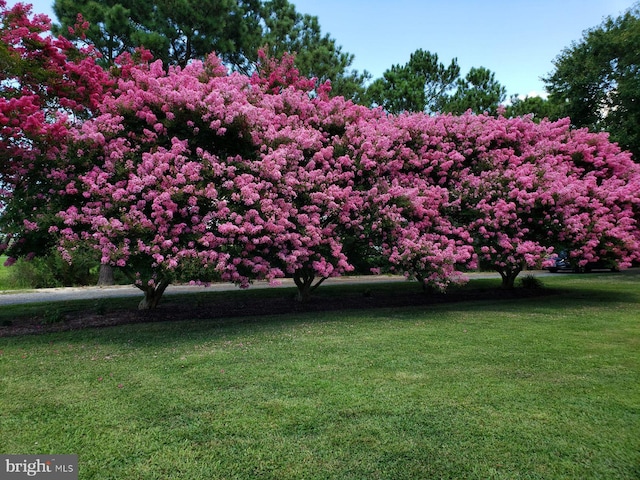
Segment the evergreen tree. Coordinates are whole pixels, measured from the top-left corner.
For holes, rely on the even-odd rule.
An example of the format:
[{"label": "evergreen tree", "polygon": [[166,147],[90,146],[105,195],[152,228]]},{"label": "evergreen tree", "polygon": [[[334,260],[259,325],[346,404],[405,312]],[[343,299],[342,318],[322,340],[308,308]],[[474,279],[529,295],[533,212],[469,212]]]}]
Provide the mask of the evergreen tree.
[{"label": "evergreen tree", "polygon": [[213,51],[230,67],[245,74],[252,73],[258,60],[258,50],[266,46],[270,57],[281,58],[285,52],[296,53],[296,67],[304,76],[317,77],[319,84],[331,79],[334,95],[342,95],[350,98],[362,96],[368,74],[352,70],[353,55],[342,51],[336,40],[322,33],[317,17],[299,13],[288,0],[155,0],[151,1],[129,0],[55,0],[54,11],[60,22],[53,30],[55,34],[69,36],[68,27],[74,24],[79,12],[91,25],[86,34],[86,41],[94,45],[103,56],[104,65],[112,65],[116,57],[125,52],[131,53],[138,47],[143,47],[167,64],[184,66],[194,59],[203,59]]},{"label": "evergreen tree", "polygon": [[477,114],[481,114],[485,112],[495,115],[500,105],[506,98],[506,89],[495,78],[495,74],[484,67],[471,69],[464,79],[458,79],[456,92],[449,98],[444,103],[443,111],[458,114],[462,114],[469,110]]}]

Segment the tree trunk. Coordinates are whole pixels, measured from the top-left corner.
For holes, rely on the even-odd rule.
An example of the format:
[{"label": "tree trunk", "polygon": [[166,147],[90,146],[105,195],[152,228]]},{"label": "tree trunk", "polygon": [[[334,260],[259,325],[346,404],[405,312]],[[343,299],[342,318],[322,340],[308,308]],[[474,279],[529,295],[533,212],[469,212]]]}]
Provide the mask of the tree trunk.
[{"label": "tree trunk", "polygon": [[98,286],[109,286],[115,284],[113,266],[105,264],[101,264],[100,266],[98,282],[97,283]]},{"label": "tree trunk", "polygon": [[144,298],[140,302],[138,306],[138,310],[148,310],[156,308],[164,292],[170,283],[169,281],[165,280],[159,283],[155,286],[139,287],[145,294]]},{"label": "tree trunk", "polygon": [[507,289],[513,289],[515,285],[515,281],[518,275],[522,271],[522,267],[519,266],[517,267],[508,268],[496,270],[500,273],[502,280],[502,288]]},{"label": "tree trunk", "polygon": [[431,285],[427,285],[423,276],[416,272],[415,276],[417,281],[421,284],[422,290],[425,295],[429,295],[433,294],[435,290],[433,286]]},{"label": "tree trunk", "polygon": [[297,300],[303,303],[307,302],[311,297],[312,292],[316,290],[325,279],[326,281],[326,277],[320,278],[314,286],[313,282],[315,278],[315,274],[310,269],[305,268],[294,271],[293,279],[298,289]]}]

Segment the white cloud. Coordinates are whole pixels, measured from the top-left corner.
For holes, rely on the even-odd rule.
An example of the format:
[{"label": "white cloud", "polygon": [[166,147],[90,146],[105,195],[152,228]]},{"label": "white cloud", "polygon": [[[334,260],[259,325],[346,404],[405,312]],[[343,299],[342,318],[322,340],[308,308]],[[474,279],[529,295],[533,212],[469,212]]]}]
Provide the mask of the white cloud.
[{"label": "white cloud", "polygon": [[528,97],[539,97],[543,99],[548,99],[549,95],[547,92],[539,92],[535,90],[532,91],[531,91],[526,95],[521,95],[523,94],[517,95],[519,99],[523,100]]}]

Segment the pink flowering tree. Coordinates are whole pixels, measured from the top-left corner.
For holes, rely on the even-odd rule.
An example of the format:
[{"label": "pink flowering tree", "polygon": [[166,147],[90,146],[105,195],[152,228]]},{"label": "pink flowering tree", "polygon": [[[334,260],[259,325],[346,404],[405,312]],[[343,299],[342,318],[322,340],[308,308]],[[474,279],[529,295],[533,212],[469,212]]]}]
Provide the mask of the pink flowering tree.
[{"label": "pink flowering tree", "polygon": [[606,259],[624,269],[637,255],[638,217],[637,168],[626,154],[600,134],[569,130],[568,121],[534,123],[530,118],[509,119],[484,115],[442,116],[431,117],[421,114],[409,114],[396,117],[375,118],[355,127],[349,142],[358,167],[376,165],[376,182],[370,183],[368,203],[373,205],[369,236],[396,268],[438,288],[461,276],[461,271],[473,267],[476,256],[483,266],[500,272],[505,288],[512,288],[519,273],[526,268],[539,268],[550,264],[555,251],[568,248],[579,264]]},{"label": "pink flowering tree", "polygon": [[[453,225],[447,214],[451,200],[448,190],[441,185],[442,173],[448,169],[450,156],[460,156],[454,149],[443,153],[442,137],[429,134],[433,118],[423,114],[408,114],[397,117],[385,116],[373,118],[361,125],[352,126],[349,130],[349,143],[352,153],[357,160],[358,178],[367,179],[366,210],[368,217],[364,223],[367,227],[366,235],[372,243],[373,250],[378,250],[387,261],[391,270],[417,279],[426,290],[444,290],[450,283],[466,281],[461,271],[475,267],[475,258],[470,237],[464,228]],[[373,174],[363,175],[367,169],[373,170]]]},{"label": "pink flowering tree", "polygon": [[410,209],[406,212],[407,223],[400,226],[393,236],[395,240],[390,257],[391,262],[417,278],[428,289],[445,290],[449,284],[467,282],[464,272],[477,267],[477,256],[474,251],[472,238],[467,225],[456,225],[451,213],[457,209],[457,198],[452,195],[451,180],[453,166],[463,158],[454,145],[448,142],[441,127],[439,118],[420,113],[399,116],[394,122],[405,138],[396,158],[403,161],[389,164],[393,169],[389,175],[410,194]]},{"label": "pink flowering tree", "polygon": [[[429,186],[423,190],[418,188],[404,187],[397,192],[398,196],[387,205],[394,205],[391,209],[381,209],[383,222],[381,229],[385,232],[381,246],[391,266],[392,271],[416,278],[427,292],[434,290],[443,291],[452,283],[464,283],[467,279],[463,272],[475,266],[475,256],[470,237],[464,228],[453,226],[445,214],[449,201],[449,195],[445,188]],[[383,199],[394,194],[394,188],[378,198]]]},{"label": "pink flowering tree", "polygon": [[457,165],[452,165],[449,187],[459,209],[453,215],[459,225],[466,225],[474,240],[475,247],[482,264],[501,273],[504,287],[511,288],[517,276],[524,268],[548,265],[555,250],[568,248],[580,264],[601,259],[611,259],[621,268],[629,265],[637,251],[637,221],[633,219],[633,199],[621,200],[625,193],[629,198],[629,185],[637,184],[637,171],[627,154],[621,152],[602,135],[570,131],[567,121],[534,123],[529,119],[464,115],[460,117],[440,117],[447,124],[448,136],[455,142],[463,158]]},{"label": "pink flowering tree", "polygon": [[589,133],[586,129],[570,130],[567,120],[549,125],[541,124],[541,128],[547,128],[538,148],[545,153],[543,160],[550,184],[549,191],[557,217],[546,233],[555,239],[559,248],[568,252],[570,259],[576,268],[583,268],[594,262],[600,261],[617,268],[626,268],[639,258],[640,252],[639,238],[640,166],[632,160],[630,153],[621,151],[618,145],[610,142],[606,133]]},{"label": "pink flowering tree", "polygon": [[63,225],[52,227],[64,239],[70,259],[76,244],[90,244],[101,253],[101,261],[126,270],[145,293],[141,308],[154,308],[166,287],[186,269],[207,279],[218,278],[247,286],[255,279],[273,280],[292,275],[304,300],[321,279],[349,272],[352,268],[341,245],[344,232],[359,223],[360,194],[352,188],[353,172],[351,157],[338,153],[346,147],[338,132],[349,122],[370,111],[340,99],[330,99],[322,92],[305,91],[306,81],[273,91],[273,75],[268,82],[234,73],[229,75],[213,54],[205,61],[166,70],[160,62],[130,66],[126,61],[115,91],[104,99],[99,115],[83,124],[75,133],[75,142],[68,154],[71,163],[82,160],[93,166],[65,186],[67,194],[84,199],[59,214]]},{"label": "pink flowering tree", "polygon": [[552,244],[543,236],[535,222],[541,215],[555,216],[551,209],[545,209],[544,192],[544,169],[538,160],[535,143],[536,137],[535,124],[527,119],[513,119],[467,114],[460,117],[444,117],[450,137],[456,144],[461,156],[449,177],[450,188],[457,201],[453,214],[458,225],[464,225],[474,240],[475,249],[481,264],[500,273],[505,288],[512,288],[517,275],[526,267],[541,267],[552,250]]},{"label": "pink flowering tree", "polygon": [[[0,71],[0,220],[4,241],[0,240],[0,247],[10,256],[9,263],[13,262],[15,256],[30,255],[50,250],[54,240],[45,229],[40,229],[39,225],[51,223],[56,205],[61,208],[65,202],[59,194],[61,186],[59,174],[68,168],[62,160],[70,126],[93,113],[110,85],[107,74],[96,63],[96,53],[90,48],[78,49],[65,38],[54,38],[49,35],[50,21],[45,15],[32,15],[30,5],[18,4],[8,10],[5,0],[0,0],[0,57],[3,66]],[[87,25],[79,18],[76,31],[80,34]]]},{"label": "pink flowering tree", "polygon": [[362,229],[363,187],[355,178],[355,166],[353,158],[348,151],[348,139],[344,136],[348,125],[366,122],[374,113],[369,109],[355,105],[341,97],[329,98],[330,85],[326,83],[316,86],[315,80],[300,77],[293,65],[293,56],[286,55],[278,62],[261,55],[260,68],[250,81],[264,93],[263,102],[273,113],[274,119],[269,129],[259,131],[255,136],[264,153],[255,164],[261,177],[269,179],[275,195],[289,205],[290,212],[287,217],[290,227],[282,236],[273,236],[274,244],[270,247],[272,264],[293,279],[299,290],[299,300],[305,300],[327,278],[353,271],[353,266],[344,245],[346,239],[351,238]]},{"label": "pink flowering tree", "polygon": [[[166,288],[183,269],[196,265],[205,279],[217,277],[245,284],[250,280],[242,267],[251,267],[240,256],[248,243],[257,210],[249,208],[259,199],[266,186],[250,172],[249,165],[258,153],[251,136],[251,127],[266,116],[247,99],[250,91],[248,79],[239,75],[229,76],[216,57],[210,56],[206,63],[196,62],[182,69],[177,67],[165,71],[161,62],[134,64],[125,59],[115,92],[104,100],[99,115],[83,124],[75,133],[75,142],[68,156],[89,161],[94,166],[66,186],[68,195],[81,195],[83,201],[60,213],[63,224],[59,230],[71,260],[76,244],[88,244],[100,252],[101,262],[122,268],[145,294],[140,308],[154,308]],[[262,271],[265,277],[275,275],[270,271]]]}]

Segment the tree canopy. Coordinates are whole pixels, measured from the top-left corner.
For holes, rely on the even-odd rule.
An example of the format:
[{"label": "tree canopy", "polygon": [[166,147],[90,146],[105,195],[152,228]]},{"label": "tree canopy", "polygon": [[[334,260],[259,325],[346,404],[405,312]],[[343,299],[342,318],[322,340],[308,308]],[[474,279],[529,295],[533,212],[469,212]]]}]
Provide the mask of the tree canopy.
[{"label": "tree canopy", "polygon": [[[0,73],[0,217],[6,233],[22,228],[42,203],[45,195],[54,183],[52,168],[63,155],[66,136],[72,124],[94,114],[113,82],[106,71],[96,64],[96,53],[91,47],[79,48],[65,38],[54,38],[49,35],[50,21],[43,15],[32,15],[31,7],[19,4],[7,10],[5,0],[0,0],[0,57],[3,61]],[[47,250],[53,243],[46,232],[35,233],[13,244],[16,254]],[[64,198],[60,196],[50,197],[50,205],[64,206]],[[81,35],[86,23],[74,24],[74,31]]]},{"label": "tree canopy", "polygon": [[540,121],[546,118],[551,120],[555,120],[559,119],[557,108],[548,99],[537,96],[527,96],[523,98],[516,94],[511,96],[510,101],[505,110],[507,116],[513,117],[527,115],[531,115],[535,121]]},{"label": "tree canopy", "polygon": [[476,68],[472,67],[464,79],[459,78],[456,83],[457,88],[455,92],[443,102],[442,111],[457,114],[461,114],[469,110],[479,114],[485,112],[492,114],[496,114],[498,108],[506,98],[506,88],[499,83],[495,78],[495,74],[489,70],[483,67]]},{"label": "tree canopy", "polygon": [[601,25],[586,31],[581,39],[565,49],[554,61],[555,70],[544,79],[546,87],[550,94],[550,101],[557,106],[559,115],[571,117],[572,125],[610,133],[613,140],[634,153],[636,159],[640,158],[640,78],[640,6],[636,6],[617,18],[607,18]]},{"label": "tree canopy", "polygon": [[383,77],[374,81],[367,89],[367,99],[369,104],[381,107],[391,113],[411,112],[440,113],[448,112],[460,114],[470,110],[475,113],[491,112],[495,113],[506,95],[506,90],[495,78],[495,74],[484,67],[472,68],[464,78],[460,78],[460,68],[455,57],[448,66],[440,62],[437,54],[419,49],[411,55],[408,63],[403,66],[395,65],[383,73]]},{"label": "tree canopy", "polygon": [[135,0],[55,0],[54,11],[61,23],[53,28],[54,33],[74,38],[66,29],[75,23],[77,14],[81,13],[90,24],[85,38],[103,54],[103,64],[112,65],[117,57],[124,52],[133,53],[136,48],[142,46],[167,64],[184,66],[193,59],[203,59],[213,51],[230,67],[249,75],[254,71],[259,48],[265,48],[270,56],[280,58],[285,53],[296,53],[296,67],[304,76],[317,78],[319,85],[331,78],[333,95],[342,95],[350,98],[362,95],[369,74],[352,70],[353,55],[343,51],[333,38],[322,32],[317,17],[299,13],[288,0],[157,0],[150,2]]},{"label": "tree canopy", "polygon": [[410,112],[426,112],[433,113],[440,111],[448,92],[453,88],[460,73],[456,58],[447,66],[440,62],[437,54],[419,49],[410,55],[408,63],[404,65],[395,65],[383,73],[383,77],[374,81],[369,87],[367,91],[368,98],[371,104],[380,106],[390,113]]}]

